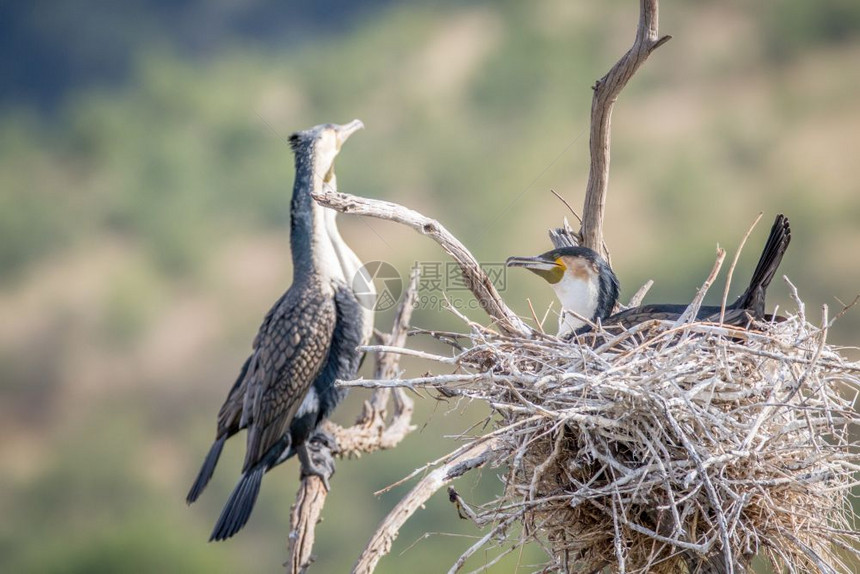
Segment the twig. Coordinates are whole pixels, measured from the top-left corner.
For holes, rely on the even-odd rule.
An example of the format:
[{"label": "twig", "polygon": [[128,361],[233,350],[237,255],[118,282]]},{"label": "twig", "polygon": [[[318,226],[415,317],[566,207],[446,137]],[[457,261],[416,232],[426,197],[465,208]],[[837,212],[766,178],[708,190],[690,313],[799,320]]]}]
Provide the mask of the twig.
[{"label": "twig", "polygon": [[677,320],[675,323],[676,328],[684,323],[695,321],[704,298],[719,272],[725,258],[725,250],[717,247],[717,257],[714,266],[703,284],[697,291],[696,295],[693,300]]},{"label": "twig", "polygon": [[838,302],[843,306],[841,310],[836,314],[830,322],[831,327],[835,322],[839,320],[852,308],[860,301],[860,294],[857,294],[851,303],[845,304],[841,300],[837,299]]},{"label": "twig", "polygon": [[[402,389],[393,389],[378,387],[374,391],[370,400],[365,402],[354,426],[346,429],[332,425],[332,434],[336,437],[341,456],[359,456],[364,453],[393,448],[410,432],[416,428],[410,423],[414,405],[413,400],[406,395]],[[419,269],[415,268],[412,272],[406,293],[398,308],[390,335],[382,335],[383,345],[378,346],[377,362],[374,376],[378,379],[388,380],[398,377],[400,354],[394,349],[402,348],[405,344],[412,312],[418,295]],[[393,397],[394,409],[391,421],[386,428],[386,410],[389,397]]]},{"label": "twig", "polygon": [[640,305],[645,296],[653,285],[654,281],[649,279],[645,284],[644,283],[631,298],[627,306],[629,308],[636,307]]},{"label": "twig", "polygon": [[635,40],[632,47],[610,70],[606,75],[595,83],[591,111],[590,153],[591,159],[580,233],[582,244],[600,253],[609,260],[609,255],[603,239],[603,222],[608,184],[610,160],[610,133],[612,109],[619,94],[636,71],[646,60],[652,52],[671,38],[671,36],[658,37],[658,0],[640,0],[640,17]]},{"label": "twig", "polygon": [[494,537],[502,533],[516,520],[520,519],[525,511],[521,511],[518,513],[514,513],[503,520],[462,554],[449,570],[447,574],[455,574],[462,569],[466,561]]},{"label": "twig", "polygon": [[790,294],[796,305],[799,318],[804,322],[806,321],[805,310],[805,304],[800,297],[797,289],[795,285],[789,280],[787,276],[783,275],[784,280],[788,286],[790,291]]},{"label": "twig", "polygon": [[734,270],[744,246],[751,233],[760,220],[764,212],[760,212],[751,225],[742,239],[736,252],[727,274],[723,296],[721,305],[719,323],[722,324],[724,320],[728,295]]},{"label": "twig", "polygon": [[530,298],[527,298],[527,302],[533,318],[540,333],[545,334],[543,327],[543,323],[537,318],[537,315],[533,306]]},{"label": "twig", "polygon": [[365,198],[338,192],[330,188],[325,188],[322,192],[313,194],[316,201],[325,206],[341,212],[368,216],[400,223],[434,239],[455,261],[462,271],[465,283],[487,314],[492,317],[506,334],[523,336],[533,332],[504,302],[490,279],[481,268],[479,263],[462,243],[437,221],[393,202]]},{"label": "twig", "polygon": [[[550,192],[565,205],[568,209],[578,221],[582,225],[582,219],[579,215],[573,208],[566,199],[554,190],[550,188]],[[565,228],[569,227],[565,221]]]}]

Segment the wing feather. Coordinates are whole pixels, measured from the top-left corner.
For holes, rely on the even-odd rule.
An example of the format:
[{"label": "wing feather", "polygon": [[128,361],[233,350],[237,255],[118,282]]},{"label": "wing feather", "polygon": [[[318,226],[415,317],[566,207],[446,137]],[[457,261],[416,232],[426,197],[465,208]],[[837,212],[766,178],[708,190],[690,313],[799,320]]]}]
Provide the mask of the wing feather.
[{"label": "wing feather", "polygon": [[255,340],[255,371],[248,377],[243,418],[248,427],[247,448],[243,470],[247,470],[261,461],[274,446],[282,441],[301,402],[325,363],[336,320],[336,307],[330,291],[326,289],[303,289],[296,292],[291,289],[268,314]]}]

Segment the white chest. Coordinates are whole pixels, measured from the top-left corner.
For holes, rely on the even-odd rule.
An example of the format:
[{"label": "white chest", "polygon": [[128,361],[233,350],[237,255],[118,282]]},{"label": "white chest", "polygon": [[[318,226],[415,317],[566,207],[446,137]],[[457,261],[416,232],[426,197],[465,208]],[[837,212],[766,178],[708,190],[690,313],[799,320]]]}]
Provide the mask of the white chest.
[{"label": "white chest", "polygon": [[585,325],[584,321],[580,320],[576,315],[591,319],[597,310],[599,293],[597,284],[593,281],[587,281],[582,279],[565,277],[563,280],[553,285],[557,297],[562,306],[562,311],[559,317],[559,336],[565,335]]}]

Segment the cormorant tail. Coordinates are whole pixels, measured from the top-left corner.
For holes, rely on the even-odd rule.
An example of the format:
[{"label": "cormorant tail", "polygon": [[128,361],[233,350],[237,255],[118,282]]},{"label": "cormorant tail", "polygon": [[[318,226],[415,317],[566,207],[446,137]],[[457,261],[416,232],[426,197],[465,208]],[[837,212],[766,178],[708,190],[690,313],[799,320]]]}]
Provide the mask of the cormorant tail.
[{"label": "cormorant tail", "polygon": [[220,541],[230,538],[245,526],[253,509],[258,496],[263,475],[267,469],[267,465],[261,463],[244,473],[224,507],[210,537],[210,541]]},{"label": "cormorant tail", "polygon": [[212,445],[206,457],[197,477],[186,498],[187,504],[191,504],[196,501],[209,482],[213,474],[227,437],[223,436],[217,439]]},{"label": "cormorant tail", "polygon": [[554,248],[575,247],[579,245],[574,233],[570,227],[566,218],[565,218],[563,227],[548,230],[549,236]]},{"label": "cormorant tail", "polygon": [[756,306],[761,306],[759,315],[764,313],[764,293],[775,275],[791,239],[791,233],[788,218],[779,213],[775,220],[759,261],[754,271],[747,290],[738,298],[732,306],[733,308],[754,310]]}]

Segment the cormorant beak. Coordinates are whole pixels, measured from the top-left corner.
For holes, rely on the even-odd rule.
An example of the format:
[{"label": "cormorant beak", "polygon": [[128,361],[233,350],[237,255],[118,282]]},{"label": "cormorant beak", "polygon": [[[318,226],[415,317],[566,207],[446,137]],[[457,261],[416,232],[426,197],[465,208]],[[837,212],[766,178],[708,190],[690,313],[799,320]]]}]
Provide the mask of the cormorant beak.
[{"label": "cormorant beak", "polygon": [[554,284],[560,281],[564,274],[566,267],[559,262],[546,259],[539,256],[534,257],[509,257],[506,261],[506,267],[522,267],[527,269],[540,276],[548,282]]},{"label": "cormorant beak", "polygon": [[364,128],[363,122],[357,119],[356,119],[346,124],[340,125],[335,128],[338,146],[338,148],[355,132]]}]

